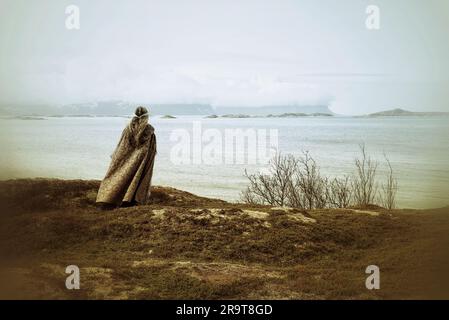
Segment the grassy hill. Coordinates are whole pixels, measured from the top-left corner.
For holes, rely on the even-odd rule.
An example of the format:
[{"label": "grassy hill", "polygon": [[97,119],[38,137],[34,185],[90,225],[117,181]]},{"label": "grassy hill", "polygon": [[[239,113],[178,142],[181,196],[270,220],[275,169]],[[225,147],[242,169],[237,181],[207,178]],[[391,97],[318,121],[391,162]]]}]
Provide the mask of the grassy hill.
[{"label": "grassy hill", "polygon": [[[75,299],[236,299],[376,299],[449,298],[449,277],[446,272],[449,260],[449,208],[430,210],[395,210],[391,212],[378,208],[333,209],[305,211],[291,209],[228,203],[220,200],[205,198],[171,188],[153,187],[152,204],[104,212],[97,209],[94,203],[99,181],[32,179],[0,182],[0,255],[0,279],[3,287],[0,291],[0,297]],[[381,289],[370,291],[365,288],[365,268],[372,264],[379,265],[381,273]],[[81,290],[70,290],[65,289],[65,267],[73,264],[80,267]]]}]

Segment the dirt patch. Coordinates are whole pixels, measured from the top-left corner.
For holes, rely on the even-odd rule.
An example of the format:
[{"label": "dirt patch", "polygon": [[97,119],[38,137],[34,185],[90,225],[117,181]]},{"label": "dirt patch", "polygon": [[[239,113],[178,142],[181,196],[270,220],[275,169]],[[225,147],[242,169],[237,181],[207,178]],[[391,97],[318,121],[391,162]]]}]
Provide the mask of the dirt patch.
[{"label": "dirt patch", "polygon": [[165,209],[160,209],[158,210],[154,209],[152,210],[153,216],[154,218],[163,219],[164,217],[164,215],[166,211]]},{"label": "dirt patch", "polygon": [[266,219],[269,215],[268,213],[261,211],[247,210],[243,210],[243,213],[248,215],[253,218],[258,219],[262,219],[260,220]]}]

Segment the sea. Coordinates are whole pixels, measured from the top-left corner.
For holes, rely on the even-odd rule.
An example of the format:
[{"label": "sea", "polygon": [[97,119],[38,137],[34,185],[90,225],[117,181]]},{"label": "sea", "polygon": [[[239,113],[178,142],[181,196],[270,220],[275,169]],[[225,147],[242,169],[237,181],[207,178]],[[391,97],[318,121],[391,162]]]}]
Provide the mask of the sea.
[{"label": "sea", "polygon": [[[244,173],[268,172],[268,159],[277,152],[299,156],[306,152],[315,159],[323,176],[338,177],[355,173],[354,161],[360,154],[360,146],[364,145],[366,151],[374,161],[378,161],[377,180],[380,186],[385,180],[389,170],[386,161],[388,157],[398,183],[397,206],[403,208],[435,208],[449,205],[449,132],[449,117],[428,116],[406,117],[353,117],[337,116],[282,118],[208,118],[204,116],[178,116],[171,118],[156,116],[149,119],[157,134],[158,150],[154,169],[153,184],[173,187],[199,195],[236,202],[249,182]],[[123,129],[131,119],[127,116],[105,117],[86,116],[82,117],[50,117],[0,118],[0,146],[2,151],[0,161],[0,180],[36,177],[70,179],[103,179],[113,152]],[[232,134],[243,135],[244,139],[232,139]]]}]

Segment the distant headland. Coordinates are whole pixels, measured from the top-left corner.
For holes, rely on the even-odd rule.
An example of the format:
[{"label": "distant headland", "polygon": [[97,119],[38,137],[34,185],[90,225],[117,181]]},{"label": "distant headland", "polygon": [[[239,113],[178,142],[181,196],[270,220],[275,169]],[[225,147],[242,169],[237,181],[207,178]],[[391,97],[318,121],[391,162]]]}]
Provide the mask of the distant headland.
[{"label": "distant headland", "polygon": [[405,110],[400,108],[396,108],[394,109],[388,110],[369,114],[368,117],[392,117],[413,116],[439,116],[443,115],[445,116],[449,116],[449,112],[416,112]]}]

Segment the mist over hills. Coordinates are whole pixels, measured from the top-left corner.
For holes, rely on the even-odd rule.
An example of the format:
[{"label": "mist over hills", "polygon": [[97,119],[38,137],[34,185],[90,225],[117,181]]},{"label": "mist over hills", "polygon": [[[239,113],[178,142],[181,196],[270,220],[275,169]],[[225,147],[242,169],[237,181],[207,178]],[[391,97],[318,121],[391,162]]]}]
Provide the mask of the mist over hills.
[{"label": "mist over hills", "polygon": [[10,105],[0,106],[0,115],[5,116],[26,116],[30,115],[37,116],[80,116],[84,115],[99,116],[123,116],[132,115],[136,107],[140,105],[149,107],[151,115],[202,115],[225,114],[240,114],[255,115],[259,116],[271,114],[294,113],[320,113],[335,114],[326,106],[322,105],[312,106],[290,105],[257,106],[253,107],[223,106],[214,107],[208,104],[182,104],[178,103],[168,104],[134,103],[119,101],[98,101],[100,102],[69,104],[60,106],[40,105]]},{"label": "mist over hills", "polygon": [[261,116],[265,116],[271,114],[299,113],[311,114],[313,113],[334,114],[329,108],[328,106],[322,105],[310,106],[304,105],[281,105],[277,106],[271,106],[249,107],[216,107],[216,114],[244,114]]}]

